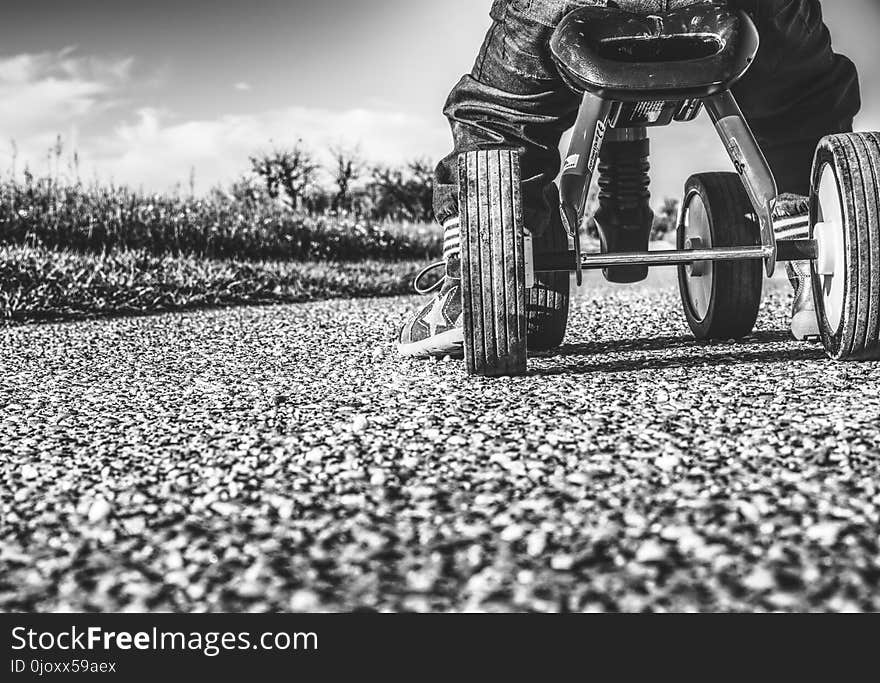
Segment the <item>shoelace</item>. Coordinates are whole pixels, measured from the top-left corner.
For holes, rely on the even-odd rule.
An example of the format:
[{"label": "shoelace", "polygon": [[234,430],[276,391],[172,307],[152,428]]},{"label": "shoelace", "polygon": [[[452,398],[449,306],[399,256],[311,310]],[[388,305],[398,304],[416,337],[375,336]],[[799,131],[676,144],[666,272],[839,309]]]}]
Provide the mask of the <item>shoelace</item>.
[{"label": "shoelace", "polygon": [[787,272],[789,280],[794,289],[795,299],[799,298],[807,287],[812,287],[810,280],[811,276],[807,262],[789,262],[787,266]]},{"label": "shoelace", "polygon": [[445,261],[438,261],[427,266],[419,272],[413,282],[414,291],[421,295],[427,295],[441,288],[444,280],[443,278],[438,279],[435,283],[427,287],[420,287],[421,280],[429,273],[441,267],[445,267],[446,263]]}]

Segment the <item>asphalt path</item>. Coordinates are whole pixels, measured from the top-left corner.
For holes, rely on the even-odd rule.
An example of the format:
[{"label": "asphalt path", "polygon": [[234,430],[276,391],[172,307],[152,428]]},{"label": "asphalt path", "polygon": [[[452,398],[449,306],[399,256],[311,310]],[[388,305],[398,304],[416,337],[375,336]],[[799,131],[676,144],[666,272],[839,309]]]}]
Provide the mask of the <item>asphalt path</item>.
[{"label": "asphalt path", "polygon": [[529,376],[497,380],[468,379],[460,361],[400,361],[391,340],[416,298],[340,301],[26,326],[0,331],[0,610],[536,610],[540,611],[741,610],[880,610],[880,364],[832,364],[817,345],[792,342],[785,333],[789,294],[779,282],[769,285],[756,336],[741,343],[698,344],[690,336],[669,276],[633,288],[610,288],[592,280],[576,302],[566,347],[530,360]]}]

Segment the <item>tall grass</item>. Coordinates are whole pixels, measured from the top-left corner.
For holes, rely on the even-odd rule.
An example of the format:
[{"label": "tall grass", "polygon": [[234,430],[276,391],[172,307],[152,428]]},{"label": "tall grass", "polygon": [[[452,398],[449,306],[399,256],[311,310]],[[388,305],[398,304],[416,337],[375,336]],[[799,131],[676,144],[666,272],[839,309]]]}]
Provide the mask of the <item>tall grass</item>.
[{"label": "tall grass", "polygon": [[51,179],[28,179],[24,182],[0,181],[0,244],[37,246],[97,254],[129,248],[153,255],[188,255],[212,259],[323,261],[358,261],[369,259],[392,261],[424,259],[436,256],[441,250],[439,231],[426,227],[376,223],[345,215],[308,215],[293,211],[261,195],[244,197],[216,189],[205,197],[143,194],[124,187],[58,183]]},{"label": "tall grass", "polygon": [[366,261],[346,264],[267,261],[216,260],[184,255],[159,256],[136,250],[89,254],[27,246],[0,246],[0,320],[15,322],[171,311],[214,306],[300,302],[337,297],[385,296],[410,292],[412,279],[420,264],[411,262]]}]

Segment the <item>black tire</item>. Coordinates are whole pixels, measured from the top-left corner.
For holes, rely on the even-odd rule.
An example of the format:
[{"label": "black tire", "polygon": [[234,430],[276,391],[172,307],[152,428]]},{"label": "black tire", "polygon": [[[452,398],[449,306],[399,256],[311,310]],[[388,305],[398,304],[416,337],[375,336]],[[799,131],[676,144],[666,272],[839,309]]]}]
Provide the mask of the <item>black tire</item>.
[{"label": "black tire", "polygon": [[822,215],[819,197],[820,182],[826,169],[834,172],[840,205],[844,267],[842,299],[838,314],[839,324],[831,325],[825,297],[826,278],[817,272],[817,263],[813,260],[811,269],[820,333],[827,353],[833,360],[880,360],[880,133],[853,133],[828,136],[819,142],[813,166],[811,200],[811,236],[816,238],[817,222],[831,218]]},{"label": "black tire", "polygon": [[[700,305],[689,292],[689,269],[685,266],[679,266],[678,276],[680,292],[687,321],[694,335],[701,340],[726,339],[739,339],[750,335],[756,324],[762,298],[764,263],[758,259],[709,263],[704,266],[712,276],[707,298]],[[685,249],[685,222],[698,197],[705,209],[710,244],[703,246],[722,247],[761,245],[761,239],[759,222],[740,178],[735,173],[706,173],[692,176],[687,182],[677,239],[678,249]]]},{"label": "black tire", "polygon": [[520,190],[520,173],[518,152],[510,150],[490,150],[464,153],[459,158],[459,203],[461,220],[463,313],[465,357],[468,373],[492,377],[525,374],[527,359],[526,303],[523,224]]},{"label": "black tire", "polygon": [[[535,287],[527,290],[527,329],[528,349],[534,351],[544,351],[553,349],[562,345],[566,333],[569,316],[571,277],[569,273],[535,273]],[[551,221],[545,234],[533,239],[534,254],[568,252],[568,235],[557,216],[557,220]]]}]

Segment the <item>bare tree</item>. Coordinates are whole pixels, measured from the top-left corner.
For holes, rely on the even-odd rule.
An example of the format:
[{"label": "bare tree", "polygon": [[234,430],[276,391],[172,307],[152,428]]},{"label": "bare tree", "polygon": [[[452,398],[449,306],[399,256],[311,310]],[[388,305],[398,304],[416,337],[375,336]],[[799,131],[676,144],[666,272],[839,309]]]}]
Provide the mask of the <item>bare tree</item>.
[{"label": "bare tree", "polygon": [[408,167],[411,177],[409,183],[410,192],[417,208],[415,219],[427,222],[433,219],[433,210],[434,167],[427,159],[418,159],[411,162]]},{"label": "bare tree", "polygon": [[432,216],[433,188],[433,170],[428,162],[419,160],[408,163],[405,169],[379,166],[372,169],[372,180],[368,189],[373,199],[373,211],[377,218],[390,218],[398,220],[430,221]]},{"label": "bare tree", "polygon": [[675,233],[677,229],[679,208],[680,204],[679,199],[669,198],[665,198],[660,210],[655,219],[652,231],[652,239],[660,239],[666,235]]},{"label": "bare tree", "polygon": [[362,175],[365,169],[365,165],[358,149],[347,149],[340,147],[330,148],[335,164],[334,182],[336,186],[336,191],[332,203],[333,210],[352,210],[352,186]]},{"label": "bare tree", "polygon": [[309,189],[314,185],[316,173],[320,167],[299,140],[292,149],[277,149],[270,153],[256,156],[250,158],[252,171],[264,181],[268,195],[274,199],[282,198],[291,208],[300,209]]},{"label": "bare tree", "polygon": [[406,182],[402,169],[383,166],[377,166],[372,169],[372,179],[368,189],[373,199],[373,212],[377,218],[389,218],[397,220],[411,217],[412,207],[406,189]]}]

